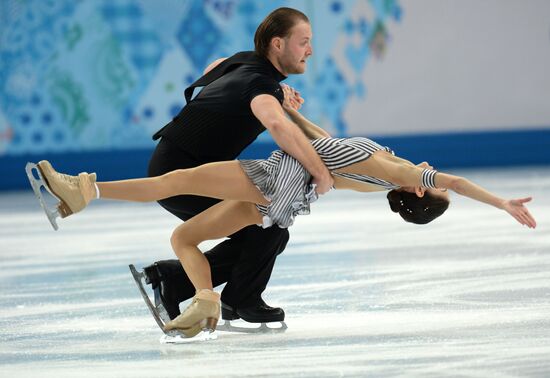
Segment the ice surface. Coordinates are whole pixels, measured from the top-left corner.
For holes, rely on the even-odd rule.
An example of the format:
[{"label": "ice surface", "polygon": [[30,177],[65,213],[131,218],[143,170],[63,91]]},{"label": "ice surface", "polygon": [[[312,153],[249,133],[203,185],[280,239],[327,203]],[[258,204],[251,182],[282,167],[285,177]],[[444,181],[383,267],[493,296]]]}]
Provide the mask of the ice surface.
[{"label": "ice surface", "polygon": [[94,203],[82,214],[59,221],[60,231],[53,231],[31,191],[0,194],[0,377],[106,377],[349,376],[391,376],[550,377],[550,197],[550,168],[515,169],[459,172],[503,196],[535,196],[530,208],[540,226],[535,230],[527,230],[501,211],[454,195],[450,211],[432,224],[423,227],[403,223],[397,215],[390,212],[383,193],[365,195],[351,192],[332,192],[313,205],[311,215],[297,218],[286,252],[279,257],[265,296],[267,303],[286,309],[288,329],[285,333],[253,335],[220,333],[218,339],[194,344],[168,345],[159,344],[161,334],[141,299],[127,267],[132,262],[139,268],[156,260],[172,258],[169,243],[171,231],[178,221],[155,204]]}]

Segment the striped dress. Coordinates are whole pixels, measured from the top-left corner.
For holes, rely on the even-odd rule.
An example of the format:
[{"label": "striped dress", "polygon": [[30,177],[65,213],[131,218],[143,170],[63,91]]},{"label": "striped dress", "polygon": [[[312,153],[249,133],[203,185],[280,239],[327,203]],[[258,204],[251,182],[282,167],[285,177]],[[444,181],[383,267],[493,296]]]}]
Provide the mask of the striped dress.
[{"label": "striped dress", "polygon": [[[267,206],[256,205],[263,217],[262,227],[266,228],[276,224],[283,229],[292,225],[296,215],[310,214],[310,203],[318,199],[315,189],[315,185],[311,183],[312,177],[306,169],[295,159],[281,150],[273,152],[267,160],[240,160],[241,166],[254,184],[271,203]],[[375,151],[382,150],[394,153],[391,149],[382,146],[366,138],[358,137],[350,138],[322,138],[311,141],[313,146],[327,167],[331,172],[359,162],[368,159]],[[364,175],[341,173],[334,173],[334,175],[361,182],[378,185],[390,190],[398,187],[392,183],[369,176]]]}]

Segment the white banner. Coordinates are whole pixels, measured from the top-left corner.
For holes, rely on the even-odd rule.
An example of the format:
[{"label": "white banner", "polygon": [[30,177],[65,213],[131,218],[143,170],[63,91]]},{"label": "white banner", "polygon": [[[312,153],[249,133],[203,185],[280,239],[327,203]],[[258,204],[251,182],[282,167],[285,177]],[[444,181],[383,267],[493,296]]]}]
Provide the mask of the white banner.
[{"label": "white banner", "polygon": [[368,91],[364,99],[351,98],[344,112],[344,116],[350,135],[388,135],[469,131],[550,128],[550,0],[402,0],[404,14],[401,23],[387,23],[391,39],[386,54],[382,60],[370,59],[363,78]]}]

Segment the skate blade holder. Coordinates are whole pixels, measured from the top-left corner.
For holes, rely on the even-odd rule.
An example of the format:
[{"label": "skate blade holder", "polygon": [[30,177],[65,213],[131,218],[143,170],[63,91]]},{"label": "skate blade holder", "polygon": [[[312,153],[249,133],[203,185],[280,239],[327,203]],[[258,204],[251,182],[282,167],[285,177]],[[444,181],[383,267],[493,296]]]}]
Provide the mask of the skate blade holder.
[{"label": "skate blade holder", "polygon": [[[58,200],[59,200],[50,190],[43,177],[38,167],[35,163],[28,162],[25,167],[26,173],[32,188],[39,202],[54,230],[58,230],[58,226],[56,220],[57,218],[61,218],[61,215],[57,207],[60,204],[49,206],[44,197],[41,187],[44,187],[48,193]],[[33,173],[36,172],[37,176]]]},{"label": "skate blade holder", "polygon": [[160,341],[161,344],[184,344],[214,340],[218,338],[217,332],[211,332],[207,330],[203,330],[198,334],[192,337],[187,337],[181,333],[176,330],[172,330],[174,331],[169,331],[165,334],[161,336]]},{"label": "skate blade holder", "polygon": [[165,325],[170,319],[163,307],[161,312],[158,307],[153,304],[147,293],[143,284],[145,280],[144,272],[138,272],[134,265],[130,263],[129,268],[140,293],[147,307],[151,313],[155,321],[161,330],[165,333],[164,328]]},{"label": "skate blade holder", "polygon": [[223,323],[217,325],[216,331],[235,332],[242,333],[281,333],[286,331],[288,327],[284,321],[280,321],[265,323],[267,322],[259,323],[250,323],[238,320],[233,322],[229,320],[223,320]]}]

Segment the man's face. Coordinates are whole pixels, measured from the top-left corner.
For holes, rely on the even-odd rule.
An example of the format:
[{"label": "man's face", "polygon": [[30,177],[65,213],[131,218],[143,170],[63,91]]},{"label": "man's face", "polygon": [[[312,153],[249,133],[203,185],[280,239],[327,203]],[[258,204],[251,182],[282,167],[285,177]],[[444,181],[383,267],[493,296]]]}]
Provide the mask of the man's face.
[{"label": "man's face", "polygon": [[300,74],[305,72],[306,68],[306,61],[308,57],[312,55],[313,50],[311,45],[312,33],[310,24],[301,20],[300,22],[293,26],[288,37],[281,39],[281,47],[278,59],[280,67],[285,75],[292,74]]}]

